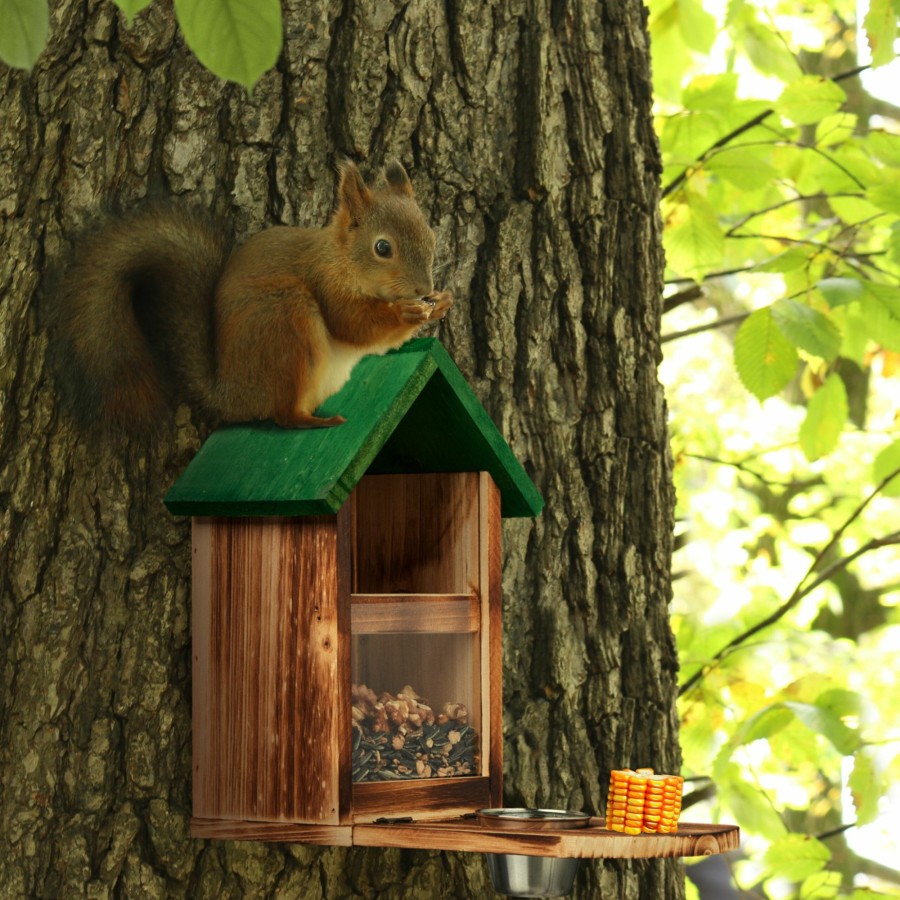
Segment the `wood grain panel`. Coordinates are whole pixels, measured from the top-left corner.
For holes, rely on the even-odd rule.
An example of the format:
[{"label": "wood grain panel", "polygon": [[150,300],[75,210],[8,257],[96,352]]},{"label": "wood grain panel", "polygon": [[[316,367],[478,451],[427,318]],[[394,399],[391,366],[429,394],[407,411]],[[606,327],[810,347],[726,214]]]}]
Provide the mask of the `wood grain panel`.
[{"label": "wood grain panel", "polygon": [[329,846],[352,846],[352,828],[348,826],[328,826],[308,825],[285,822],[272,823],[255,821],[206,819],[195,817],[191,821],[191,836],[195,838],[207,838],[221,840],[241,840],[293,842]]},{"label": "wood grain panel", "polygon": [[340,817],[339,754],[349,751],[349,725],[342,714],[349,706],[348,690],[337,676],[342,649],[337,620],[340,600],[336,516],[302,518],[195,519],[194,642],[194,812],[197,817],[338,824]]},{"label": "wood grain panel", "polygon": [[[370,822],[378,818],[413,817],[418,821],[433,818],[445,819],[449,815],[462,815],[486,807],[490,800],[490,788],[489,779],[482,777],[455,777],[397,782],[397,781],[353,784],[353,803],[354,823]],[[415,847],[419,845],[412,843],[404,846]]]},{"label": "wood grain panel", "polygon": [[740,844],[739,830],[736,826],[683,823],[676,834],[662,835],[643,834],[631,836],[605,830],[602,819],[592,819],[589,828],[555,831],[513,832],[484,828],[474,819],[452,821],[354,825],[353,844],[360,846],[397,847],[413,847],[424,849],[517,854],[539,856],[583,858],[646,858],[708,856],[738,849]]},{"label": "wood grain panel", "polygon": [[478,590],[477,473],[456,473],[365,476],[354,491],[355,525],[354,593],[469,593]]},{"label": "wood grain panel", "polygon": [[420,595],[354,594],[352,598],[351,631],[356,634],[401,633],[469,633],[480,631],[480,600],[473,594],[451,595]]}]

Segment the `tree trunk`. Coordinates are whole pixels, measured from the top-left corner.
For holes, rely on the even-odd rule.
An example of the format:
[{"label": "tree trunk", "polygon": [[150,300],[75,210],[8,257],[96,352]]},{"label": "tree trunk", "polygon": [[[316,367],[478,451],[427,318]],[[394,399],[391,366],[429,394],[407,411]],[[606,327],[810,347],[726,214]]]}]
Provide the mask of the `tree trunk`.
[{"label": "tree trunk", "polygon": [[[157,0],[129,29],[110,3],[54,0],[49,45],[31,74],[0,68],[0,448],[0,709],[0,897],[347,898],[492,897],[484,862],[475,855],[190,840],[190,524],[167,514],[161,498],[205,437],[206,425],[184,407],[154,441],[81,434],[58,399],[43,312],[53,299],[53,280],[79,231],[103,209],[130,208],[148,197],[182,194],[232,220],[240,237],[270,223],[322,224],[332,204],[334,154],[347,153],[371,167],[394,155],[410,167],[416,191],[438,234],[437,284],[458,298],[439,335],[544,494],[547,506],[540,519],[504,525],[504,654],[506,802],[603,811],[609,768],[643,764],[677,772],[676,658],[668,617],[672,491],[658,363],[662,255],[657,207],[658,155],[650,117],[649,55],[641,0],[452,0],[444,4],[423,0],[286,0],[284,55],[250,97],[204,71],[184,46],[168,4]],[[678,863],[610,861],[583,866],[576,897],[678,898],[682,892]]]}]

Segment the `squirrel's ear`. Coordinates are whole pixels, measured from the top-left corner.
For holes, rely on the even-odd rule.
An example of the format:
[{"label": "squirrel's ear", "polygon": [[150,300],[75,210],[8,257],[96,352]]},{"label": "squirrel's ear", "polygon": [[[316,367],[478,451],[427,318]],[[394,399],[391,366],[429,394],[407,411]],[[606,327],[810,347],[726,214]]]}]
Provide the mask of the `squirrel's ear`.
[{"label": "squirrel's ear", "polygon": [[413,197],[413,188],[407,173],[405,169],[400,162],[396,160],[392,160],[385,165],[384,172],[384,178],[390,188],[397,192],[409,197]]},{"label": "squirrel's ear", "polygon": [[364,181],[356,165],[350,159],[341,159],[337,165],[339,175],[338,190],[338,196],[339,208],[349,216],[349,223],[351,227],[358,225],[371,203],[371,193]]}]

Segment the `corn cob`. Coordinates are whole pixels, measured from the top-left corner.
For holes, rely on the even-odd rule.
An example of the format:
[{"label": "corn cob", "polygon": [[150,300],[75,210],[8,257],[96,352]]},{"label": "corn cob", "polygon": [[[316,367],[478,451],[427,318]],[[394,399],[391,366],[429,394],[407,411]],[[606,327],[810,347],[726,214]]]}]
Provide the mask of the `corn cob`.
[{"label": "corn cob", "polygon": [[611,771],[607,808],[607,829],[634,835],[642,833],[672,833],[676,831],[681,805],[683,777],[668,775],[655,775],[652,769],[643,768],[635,771],[628,769]]}]

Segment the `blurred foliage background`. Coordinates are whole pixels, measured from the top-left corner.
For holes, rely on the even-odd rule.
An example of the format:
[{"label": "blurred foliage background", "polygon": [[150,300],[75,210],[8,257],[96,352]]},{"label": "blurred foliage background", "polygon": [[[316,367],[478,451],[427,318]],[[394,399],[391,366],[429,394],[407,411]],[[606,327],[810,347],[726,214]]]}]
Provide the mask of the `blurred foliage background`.
[{"label": "blurred foliage background", "polygon": [[747,897],[810,898],[900,896],[895,809],[900,803],[900,501],[900,107],[900,72],[894,60],[900,2],[874,0],[867,9],[847,0],[828,3],[654,0],[649,4],[657,122],[664,163],[662,209],[668,262],[662,379],[667,391],[679,500],[674,619],[682,666],[680,712],[691,818],[739,822],[744,850],[730,863],[734,885]]}]

